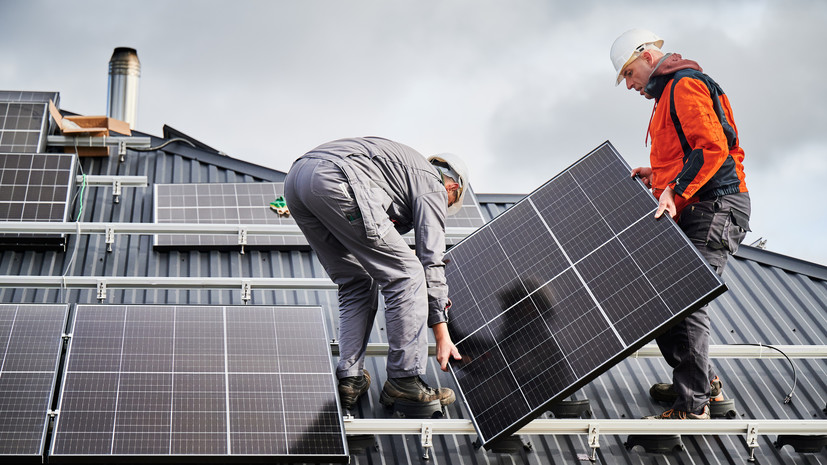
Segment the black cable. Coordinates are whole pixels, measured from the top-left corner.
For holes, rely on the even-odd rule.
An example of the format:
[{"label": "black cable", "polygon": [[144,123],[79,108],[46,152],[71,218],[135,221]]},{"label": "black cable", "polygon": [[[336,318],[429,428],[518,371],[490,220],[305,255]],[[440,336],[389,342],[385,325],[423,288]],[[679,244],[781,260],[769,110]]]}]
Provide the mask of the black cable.
[{"label": "black cable", "polygon": [[784,404],[788,404],[792,401],[793,393],[797,384],[797,373],[793,361],[781,350],[771,345],[755,343],[743,343],[739,344],[732,344],[735,345],[753,346],[762,347],[766,347],[774,350],[782,354],[788,361],[793,372],[793,382],[792,387],[789,393],[784,399]]},{"label": "black cable", "polygon": [[197,148],[195,144],[188,140],[183,138],[173,138],[156,147],[142,148],[136,148],[130,147],[129,149],[134,151],[141,152],[146,152],[153,151],[161,149],[167,145],[174,142],[184,142],[188,144],[194,148]]}]

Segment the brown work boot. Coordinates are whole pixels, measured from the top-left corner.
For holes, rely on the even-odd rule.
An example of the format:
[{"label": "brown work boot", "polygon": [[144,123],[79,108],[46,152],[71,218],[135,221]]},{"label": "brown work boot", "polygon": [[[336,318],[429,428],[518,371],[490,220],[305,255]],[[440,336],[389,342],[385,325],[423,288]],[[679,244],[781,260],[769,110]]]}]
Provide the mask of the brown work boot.
[{"label": "brown work boot", "polygon": [[362,376],[356,376],[346,377],[339,379],[338,390],[341,404],[343,408],[348,410],[352,409],[358,398],[368,390],[371,383],[369,372],[364,368]]},{"label": "brown work boot", "polygon": [[444,388],[435,389],[429,386],[418,376],[402,378],[389,378],[385,383],[380,398],[380,403],[387,407],[392,407],[396,400],[404,400],[415,402],[428,403],[438,399],[442,405],[449,405],[455,401],[455,393],[449,388]]},{"label": "brown work boot", "polygon": [[[677,398],[677,394],[674,390],[672,384],[666,383],[655,383],[650,389],[649,393],[654,400],[667,403],[674,403]],[[721,380],[716,376],[710,383],[711,388],[710,399],[711,402],[724,400]]]},{"label": "brown work boot", "polygon": [[691,419],[707,420],[710,419],[710,410],[708,405],[705,405],[699,414],[670,409],[658,415],[645,416],[643,419],[676,419],[680,420]]}]

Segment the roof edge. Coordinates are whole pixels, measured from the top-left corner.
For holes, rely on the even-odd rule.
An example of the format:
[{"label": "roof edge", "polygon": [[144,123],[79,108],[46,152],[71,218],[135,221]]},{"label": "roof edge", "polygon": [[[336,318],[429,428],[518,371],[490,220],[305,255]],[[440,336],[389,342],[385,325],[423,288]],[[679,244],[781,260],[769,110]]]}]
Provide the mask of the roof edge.
[{"label": "roof edge", "polygon": [[736,257],[754,261],[766,265],[780,268],[795,273],[806,275],[812,278],[827,281],[827,267],[819,264],[762,249],[746,245],[741,245],[735,255]]}]

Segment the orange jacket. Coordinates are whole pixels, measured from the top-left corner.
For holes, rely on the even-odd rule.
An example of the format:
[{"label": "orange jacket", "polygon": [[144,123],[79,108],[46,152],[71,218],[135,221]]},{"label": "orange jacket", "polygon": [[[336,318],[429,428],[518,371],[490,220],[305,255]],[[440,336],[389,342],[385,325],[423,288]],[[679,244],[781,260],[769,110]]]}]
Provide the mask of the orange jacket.
[{"label": "orange jacket", "polygon": [[702,72],[696,62],[682,59],[678,54],[669,54],[662,59],[654,71],[645,91],[656,98],[655,107],[649,127],[652,138],[650,161],[653,172],[652,184],[656,197],[669,185],[683,200],[676,197],[677,206],[682,207],[698,198],[702,199],[739,192],[747,192],[743,168],[744,152],[739,145],[737,130],[728,98],[718,84]]}]

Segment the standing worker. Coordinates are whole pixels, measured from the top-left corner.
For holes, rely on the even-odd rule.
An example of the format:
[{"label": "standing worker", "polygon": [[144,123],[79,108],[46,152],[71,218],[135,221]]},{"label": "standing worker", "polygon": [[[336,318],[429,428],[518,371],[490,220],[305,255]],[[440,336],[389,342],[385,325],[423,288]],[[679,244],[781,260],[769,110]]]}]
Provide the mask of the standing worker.
[{"label": "standing worker", "polygon": [[[384,300],[389,347],[386,380],[379,400],[389,408],[398,400],[427,403],[439,400],[443,406],[456,400],[450,388],[433,389],[419,377],[424,374],[427,360],[427,326],[433,329],[437,346],[437,360],[445,372],[450,358],[459,360],[460,356],[448,333],[447,325],[450,303],[444,271],[445,217],[459,211],[468,182],[466,166],[456,155],[442,154],[427,159],[408,146],[379,137],[366,137],[333,141],[319,146],[295,161],[285,180],[285,196],[290,212],[338,290],[340,314],[339,360],[337,368],[338,388],[343,408],[350,409],[370,385],[370,375],[364,367],[365,352],[377,309],[380,289]],[[412,229],[415,235],[415,255],[401,235]]]},{"label": "standing worker", "polygon": [[[722,275],[729,253],[735,253],[749,228],[750,200],[745,181],[742,150],[729,101],[720,86],[703,72],[698,64],[673,53],[664,54],[661,50],[663,40],[650,31],[635,28],[620,35],[612,46],[610,55],[617,74],[616,85],[625,80],[627,88],[656,101],[647,135],[651,134],[650,166],[632,169],[632,176],[638,176],[659,201],[655,219],[667,212],[674,219],[718,275]],[[672,402],[672,408],[658,415],[646,417],[656,419],[710,419],[709,401],[723,400],[722,383],[709,364],[709,338],[710,326],[708,309],[705,305],[656,339],[666,361],[673,369],[672,383],[657,383],[649,391],[654,400]]]}]

